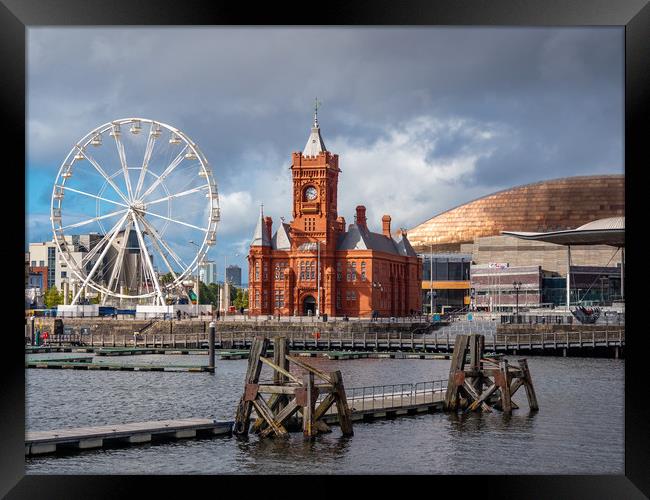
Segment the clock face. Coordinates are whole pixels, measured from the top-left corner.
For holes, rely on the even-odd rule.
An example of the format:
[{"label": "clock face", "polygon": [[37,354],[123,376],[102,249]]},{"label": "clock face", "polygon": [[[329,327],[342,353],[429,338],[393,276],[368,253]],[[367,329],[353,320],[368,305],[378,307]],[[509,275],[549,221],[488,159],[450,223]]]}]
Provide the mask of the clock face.
[{"label": "clock face", "polygon": [[306,200],[312,201],[312,200],[316,199],[318,193],[317,192],[316,188],[312,186],[309,186],[305,191],[305,196]]}]

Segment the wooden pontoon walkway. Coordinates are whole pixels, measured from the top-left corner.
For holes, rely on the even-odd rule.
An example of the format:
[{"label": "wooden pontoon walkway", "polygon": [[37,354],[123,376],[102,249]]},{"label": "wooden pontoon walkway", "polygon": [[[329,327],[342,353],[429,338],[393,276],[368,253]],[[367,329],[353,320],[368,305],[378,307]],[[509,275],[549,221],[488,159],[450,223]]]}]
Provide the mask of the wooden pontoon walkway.
[{"label": "wooden pontoon walkway", "polygon": [[[153,442],[162,440],[214,436],[231,436],[233,422],[208,419],[187,418],[187,419],[154,421],[46,431],[30,431],[26,433],[25,444],[25,454],[29,456],[66,451],[75,451]],[[354,420],[371,421],[375,419],[389,418],[439,410],[443,408],[447,381],[439,381],[356,388],[349,389],[347,400]],[[323,418],[328,424],[338,424],[338,416],[335,408],[330,408]]]}]

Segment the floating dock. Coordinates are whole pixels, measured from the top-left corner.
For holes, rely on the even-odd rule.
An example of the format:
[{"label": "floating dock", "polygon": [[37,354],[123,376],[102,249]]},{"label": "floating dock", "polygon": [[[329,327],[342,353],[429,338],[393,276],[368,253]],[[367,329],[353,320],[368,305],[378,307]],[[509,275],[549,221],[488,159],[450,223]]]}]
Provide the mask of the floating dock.
[{"label": "floating dock", "polygon": [[[189,419],[154,421],[46,431],[26,432],[25,447],[25,455],[29,456],[69,451],[79,451],[109,447],[115,447],[173,439],[220,436],[231,436],[233,421],[217,421],[210,419],[187,418]],[[347,400],[353,421],[369,421],[443,410],[447,380],[433,382],[352,388],[347,391]],[[338,415],[335,408],[330,408],[322,418],[327,424],[338,424]]]},{"label": "floating dock", "polygon": [[214,372],[214,368],[207,366],[159,365],[137,365],[129,364],[121,365],[109,363],[93,363],[91,358],[82,361],[54,360],[33,360],[25,362],[25,368],[56,369],[94,370],[117,371],[149,371],[172,372]]},{"label": "floating dock", "polygon": [[172,439],[190,438],[199,436],[230,435],[233,422],[219,422],[209,419],[193,419],[167,420],[69,429],[62,429],[51,431],[41,431],[27,432],[25,442],[25,455],[35,455],[59,451],[95,449],[115,445],[125,445]]}]

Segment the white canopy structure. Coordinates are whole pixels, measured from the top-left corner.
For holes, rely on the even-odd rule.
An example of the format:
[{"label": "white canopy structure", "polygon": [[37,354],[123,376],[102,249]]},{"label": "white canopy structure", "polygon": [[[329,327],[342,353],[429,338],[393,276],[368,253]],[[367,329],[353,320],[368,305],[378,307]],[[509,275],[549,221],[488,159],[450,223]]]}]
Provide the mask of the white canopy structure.
[{"label": "white canopy structure", "polygon": [[542,241],[567,246],[567,282],[566,286],[567,300],[567,310],[569,310],[570,300],[570,277],[571,255],[571,246],[584,245],[607,245],[620,248],[622,257],[621,268],[621,297],[624,298],[624,259],[625,237],[625,217],[611,217],[590,222],[575,229],[546,232],[522,232],[502,231],[501,234],[527,240]]}]

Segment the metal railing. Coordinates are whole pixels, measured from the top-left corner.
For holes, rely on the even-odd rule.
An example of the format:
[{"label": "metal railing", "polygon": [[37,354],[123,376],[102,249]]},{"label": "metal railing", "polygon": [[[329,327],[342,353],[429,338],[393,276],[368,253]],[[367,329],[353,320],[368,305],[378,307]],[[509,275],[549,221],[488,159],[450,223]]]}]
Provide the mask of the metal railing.
[{"label": "metal railing", "polygon": [[[264,315],[252,316],[244,314],[233,313],[225,316],[221,315],[217,320],[216,316],[213,320],[223,322],[248,322],[255,323],[264,322],[287,323],[324,323],[324,317],[308,316],[290,316]],[[340,316],[336,317],[332,316],[327,316],[327,322],[345,322],[368,323],[426,323],[431,321],[426,315],[412,315],[414,316],[392,317],[381,317],[373,319],[369,317],[348,317]]]},{"label": "metal railing", "polygon": [[[353,411],[388,410],[431,404],[441,401],[446,390],[448,381],[444,380],[420,382],[413,384],[393,384],[346,388],[346,398],[349,406]],[[325,395],[320,395],[317,401],[317,405],[324,399]],[[337,410],[332,406],[327,413],[333,413]]]}]

